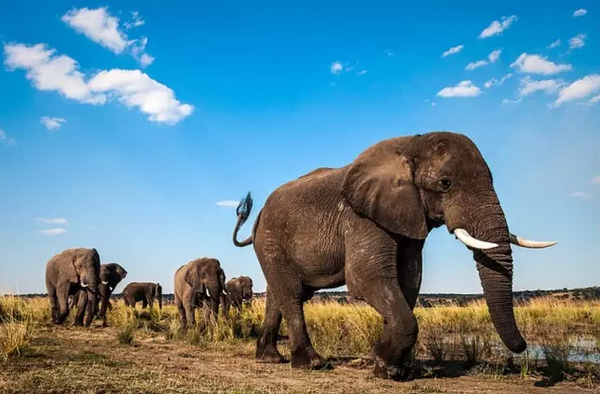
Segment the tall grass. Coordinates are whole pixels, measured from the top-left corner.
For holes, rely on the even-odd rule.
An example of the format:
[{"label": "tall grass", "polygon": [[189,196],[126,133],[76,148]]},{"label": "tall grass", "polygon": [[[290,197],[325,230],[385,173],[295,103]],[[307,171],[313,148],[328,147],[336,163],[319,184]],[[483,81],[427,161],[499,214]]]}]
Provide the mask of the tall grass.
[{"label": "tall grass", "polygon": [[[529,344],[528,352],[517,357],[526,375],[539,359],[545,360],[546,368],[558,376],[569,372],[574,364],[600,362],[600,301],[574,301],[546,298],[530,301],[515,308],[517,323]],[[136,337],[163,335],[170,341],[178,341],[199,347],[228,345],[243,341],[254,340],[259,333],[265,311],[264,299],[256,299],[239,314],[233,308],[228,316],[205,321],[201,310],[196,312],[197,327],[181,330],[177,309],[172,305],[164,305],[162,311],[158,309],[134,310],[125,306],[122,301],[116,302],[108,315],[109,326],[116,330],[118,341],[123,344],[133,344]],[[414,309],[419,323],[419,337],[416,352],[419,359],[432,359],[436,361],[459,360],[468,365],[500,358],[505,361],[514,358],[502,344],[492,324],[485,302],[474,302],[465,307],[443,306]],[[315,302],[305,304],[305,314],[308,330],[315,348],[326,357],[370,357],[372,344],[382,335],[383,321],[375,310],[363,303],[341,304],[334,302]],[[48,301],[44,299],[28,300],[0,296],[0,328],[9,342],[20,345],[2,344],[2,354],[17,354],[31,336],[31,326],[50,320]],[[280,334],[285,336],[287,330],[284,320]],[[10,324],[21,324],[19,328]]]}]

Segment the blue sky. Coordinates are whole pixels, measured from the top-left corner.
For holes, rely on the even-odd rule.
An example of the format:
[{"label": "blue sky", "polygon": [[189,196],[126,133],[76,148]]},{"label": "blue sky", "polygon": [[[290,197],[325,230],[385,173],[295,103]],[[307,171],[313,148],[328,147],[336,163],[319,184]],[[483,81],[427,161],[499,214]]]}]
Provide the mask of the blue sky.
[{"label": "blue sky", "polygon": [[[559,241],[555,247],[542,250],[515,249],[515,290],[600,285],[600,50],[600,3],[591,0],[539,2],[504,1],[500,4],[436,1],[406,2],[379,1],[365,2],[189,2],[179,5],[157,0],[150,2],[38,1],[3,2],[0,6],[0,38],[3,47],[0,86],[0,292],[45,292],[44,267],[49,257],[68,247],[96,247],[103,262],[120,262],[129,272],[128,281],[159,281],[169,293],[176,268],[201,255],[219,258],[229,278],[242,274],[253,276],[256,291],[264,290],[265,282],[252,248],[237,249],[231,243],[236,208],[226,201],[238,201],[249,189],[255,197],[255,215],[274,188],[319,166],[344,166],[374,142],[391,137],[445,129],[468,135],[478,145],[493,172],[495,185],[512,231],[528,238]],[[442,227],[431,234],[425,246],[423,292],[481,292],[480,282],[469,251]],[[248,235],[251,225],[245,225],[240,236]]]}]

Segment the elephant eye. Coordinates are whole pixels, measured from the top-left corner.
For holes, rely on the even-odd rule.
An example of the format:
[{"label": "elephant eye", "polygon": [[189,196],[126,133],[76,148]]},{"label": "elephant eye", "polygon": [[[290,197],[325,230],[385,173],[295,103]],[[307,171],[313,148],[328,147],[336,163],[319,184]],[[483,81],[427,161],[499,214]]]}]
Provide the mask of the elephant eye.
[{"label": "elephant eye", "polygon": [[439,180],[439,184],[442,190],[444,191],[448,191],[452,185],[452,183],[451,179],[445,177]]}]

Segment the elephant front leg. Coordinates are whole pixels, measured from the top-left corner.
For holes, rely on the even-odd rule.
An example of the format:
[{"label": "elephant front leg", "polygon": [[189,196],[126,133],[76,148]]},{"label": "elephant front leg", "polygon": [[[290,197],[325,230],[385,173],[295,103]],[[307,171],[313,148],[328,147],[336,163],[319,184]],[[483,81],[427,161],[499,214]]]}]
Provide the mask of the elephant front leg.
[{"label": "elephant front leg", "polygon": [[417,321],[408,302],[405,298],[399,283],[396,256],[396,244],[389,239],[383,239],[375,245],[364,245],[360,247],[350,246],[346,264],[346,278],[349,291],[353,296],[363,299],[377,311],[383,318],[383,334],[373,347],[373,356],[375,364],[374,371],[375,376],[396,380],[406,380],[411,378],[412,370],[410,363],[410,357],[411,351],[416,342],[418,331]]},{"label": "elephant front leg", "polygon": [[107,322],[107,309],[109,305],[110,292],[106,297],[101,297],[100,302],[100,309],[98,317],[102,319],[103,321],[103,327],[105,327],[108,325]]},{"label": "elephant front leg", "polygon": [[70,283],[68,281],[59,283],[55,291],[58,305],[58,309],[56,313],[55,324],[62,324],[67,318],[69,314],[69,310],[68,303]]},{"label": "elephant front leg", "polygon": [[87,309],[87,313],[85,321],[85,327],[89,327],[91,324],[95,316],[95,313],[97,305],[97,298],[96,300],[97,295],[93,294],[88,294],[87,306],[86,311]]}]

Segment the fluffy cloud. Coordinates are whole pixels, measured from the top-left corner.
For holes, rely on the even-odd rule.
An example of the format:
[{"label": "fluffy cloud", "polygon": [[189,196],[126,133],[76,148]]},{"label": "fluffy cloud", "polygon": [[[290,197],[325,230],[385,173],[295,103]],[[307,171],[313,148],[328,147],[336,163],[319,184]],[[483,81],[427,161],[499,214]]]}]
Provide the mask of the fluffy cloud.
[{"label": "fluffy cloud", "polygon": [[35,218],[35,221],[47,224],[67,224],[69,223],[67,219],[63,218],[53,218],[37,217],[39,218]]},{"label": "fluffy cloud", "polygon": [[442,57],[446,57],[453,54],[459,53],[464,47],[464,45],[457,45],[459,46],[452,47],[446,51],[444,53],[443,51]]},{"label": "fluffy cloud", "polygon": [[568,194],[572,197],[578,198],[581,199],[586,199],[590,197],[590,196],[588,193],[580,191],[578,191]]},{"label": "fluffy cloud", "polygon": [[585,44],[586,34],[579,34],[569,40],[569,48],[572,49],[576,49],[581,48],[586,45]]},{"label": "fluffy cloud", "polygon": [[4,46],[5,62],[10,71],[19,68],[27,71],[26,77],[33,82],[37,89],[45,91],[56,91],[68,98],[90,104],[104,104],[106,100],[105,95],[92,92],[84,79],[84,75],[79,71],[77,62],[66,55],[55,55],[55,49],[47,49],[46,44],[38,44],[31,46],[20,44],[8,44]]},{"label": "fluffy cloud", "polygon": [[388,50],[384,50],[384,52],[387,56],[392,57],[394,56],[394,53]]},{"label": "fluffy cloud", "polygon": [[77,63],[69,57],[64,55],[56,56],[53,49],[47,49],[44,44],[29,46],[21,44],[11,44],[4,47],[6,58],[5,62],[10,69],[21,68],[27,70],[27,78],[33,81],[36,88],[42,90],[57,91],[66,97],[83,103],[103,105],[110,98],[116,98],[129,107],[137,107],[142,112],[149,115],[149,120],[169,124],[173,124],[190,115],[195,107],[187,104],[182,104],[176,99],[172,89],[152,79],[146,74],[138,70],[125,70],[115,69],[101,71],[87,81],[84,75],[78,71]]},{"label": "fluffy cloud", "polygon": [[474,62],[468,64],[465,69],[468,70],[473,70],[479,67],[494,63],[499,59],[501,52],[501,50],[493,50],[488,56],[488,61],[485,60],[481,60]]},{"label": "fluffy cloud", "polygon": [[334,61],[330,66],[330,72],[335,75],[339,75],[343,70],[344,68],[343,64],[339,61]]},{"label": "fluffy cloud", "polygon": [[216,205],[226,207],[236,207],[239,205],[239,201],[229,200],[224,200],[216,203]]},{"label": "fluffy cloud", "polygon": [[588,101],[593,104],[599,102],[600,102],[600,95],[598,95],[594,97]]},{"label": "fluffy cloud", "polygon": [[508,17],[502,17],[501,21],[494,21],[486,28],[480,33],[479,38],[482,39],[488,38],[501,33],[510,27],[511,24],[517,20],[517,15],[513,15]]},{"label": "fluffy cloud", "polygon": [[[134,58],[140,62],[143,67],[152,63],[153,59],[149,54],[142,59],[147,42],[147,38],[143,37],[139,39],[130,40],[125,32],[120,28],[119,19],[110,14],[107,7],[101,7],[96,9],[92,9],[84,8],[71,10],[61,18],[65,23],[78,32],[83,34],[91,40],[95,42],[117,54],[122,54],[127,48]],[[129,29],[145,24],[137,12],[134,12],[132,21],[125,23],[124,28]]]},{"label": "fluffy cloud", "polygon": [[583,16],[587,14],[587,10],[585,9],[578,9],[573,13],[573,17],[579,17]]},{"label": "fluffy cloud", "polygon": [[595,184],[600,184],[600,176],[596,176],[598,177],[594,177],[592,180],[592,183]]},{"label": "fluffy cloud", "polygon": [[63,234],[67,232],[65,229],[61,228],[52,228],[54,229],[50,229],[40,230],[39,233],[43,235],[59,235]]},{"label": "fluffy cloud", "polygon": [[441,90],[437,93],[437,96],[446,98],[459,97],[472,97],[480,95],[482,93],[479,87],[475,86],[470,80],[466,80],[459,83],[459,84],[453,87],[446,87]]},{"label": "fluffy cloud", "polygon": [[41,116],[40,122],[49,130],[55,130],[60,128],[61,127],[61,123],[66,122],[66,120],[62,118],[54,117],[43,116],[42,118]]},{"label": "fluffy cloud", "polygon": [[86,8],[78,9],[73,9],[63,16],[61,20],[80,33],[84,35],[93,41],[118,54],[123,52],[127,46],[127,36],[119,30],[119,20],[115,17],[109,14],[107,7],[102,7],[97,9],[90,9]]},{"label": "fluffy cloud", "polygon": [[485,82],[484,85],[485,88],[489,88],[495,85],[499,85],[503,84],[506,80],[510,79],[513,75],[513,73],[509,73],[505,75],[499,80],[498,80],[495,78],[493,78]]},{"label": "fluffy cloud", "polygon": [[559,39],[557,39],[548,46],[546,47],[549,49],[555,48],[561,45],[561,40]]},{"label": "fluffy cloud", "polygon": [[572,69],[571,64],[557,64],[540,55],[522,53],[517,60],[509,66],[518,70],[518,72],[547,75],[553,75],[564,71],[568,71]]},{"label": "fluffy cloud", "polygon": [[533,80],[529,77],[521,79],[521,85],[519,91],[520,96],[526,96],[538,91],[542,91],[547,94],[551,94],[556,92],[564,83],[562,80],[558,79],[543,80],[537,81]]},{"label": "fluffy cloud", "polygon": [[106,71],[102,71],[95,75],[88,83],[91,89],[96,92],[101,92],[115,96],[128,107],[137,107],[142,112],[149,115],[148,120],[170,124],[175,124],[180,120],[190,115],[193,111],[194,107],[187,104],[181,104],[175,97],[173,90],[162,84],[152,79],[146,74],[138,70],[129,70],[114,69]]},{"label": "fluffy cloud", "polygon": [[595,93],[600,91],[600,75],[592,74],[578,80],[572,83],[568,86],[559,91],[559,96],[552,106],[557,107],[566,102],[575,100],[590,96]]},{"label": "fluffy cloud", "polygon": [[368,70],[362,70],[358,72],[357,75],[364,75],[368,73]]},{"label": "fluffy cloud", "polygon": [[10,146],[12,146],[16,143],[15,139],[10,137],[4,130],[0,129],[0,143]]}]

